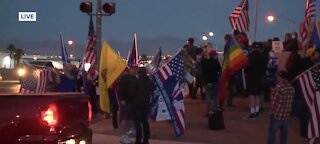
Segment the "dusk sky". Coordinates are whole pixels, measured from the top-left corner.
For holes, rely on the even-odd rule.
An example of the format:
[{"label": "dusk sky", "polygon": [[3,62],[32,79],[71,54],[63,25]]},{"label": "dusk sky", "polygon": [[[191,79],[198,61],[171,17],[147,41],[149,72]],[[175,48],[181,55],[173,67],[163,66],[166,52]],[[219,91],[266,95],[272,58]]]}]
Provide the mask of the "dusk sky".
[{"label": "dusk sky", "polygon": [[[211,31],[215,33],[214,37],[209,38],[209,41],[220,46],[224,44],[223,39],[224,35],[231,32],[231,27],[228,18],[230,14],[242,0],[116,0],[102,2],[116,2],[116,13],[109,17],[103,17],[103,39],[110,41],[132,42],[133,38],[133,33],[137,32],[138,40],[153,38],[172,37],[186,40],[189,37],[194,37],[197,45],[201,43],[201,36],[206,34]],[[59,40],[59,32],[62,32],[65,39],[73,39],[77,43],[85,44],[86,40],[89,20],[89,16],[79,10],[79,4],[84,1],[74,0],[1,0],[0,13],[1,22],[0,25],[0,42],[9,42],[13,43],[18,40],[23,41],[36,41]],[[257,35],[256,40],[267,40],[268,38],[279,37],[283,39],[285,32],[298,31],[298,24],[304,19],[305,4],[305,0],[259,0]],[[18,11],[35,11],[37,14],[37,22],[18,22]],[[256,0],[249,0],[250,25],[249,38],[253,41],[254,23],[254,16]],[[271,13],[279,18],[271,24],[266,22],[266,16]],[[93,10],[95,13],[95,0],[93,0]],[[318,7],[320,2],[317,2]]]}]

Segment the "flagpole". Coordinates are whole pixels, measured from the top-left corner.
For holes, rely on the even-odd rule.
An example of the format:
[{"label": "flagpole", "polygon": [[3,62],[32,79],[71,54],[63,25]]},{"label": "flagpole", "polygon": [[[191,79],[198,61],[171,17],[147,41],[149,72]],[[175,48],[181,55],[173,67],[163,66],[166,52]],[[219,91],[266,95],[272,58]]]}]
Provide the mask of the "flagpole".
[{"label": "flagpole", "polygon": [[102,4],[101,0],[96,0],[97,4],[96,9],[97,7],[96,14],[96,62],[97,70],[99,71],[100,56],[102,45],[101,37],[102,25],[102,9],[101,11]]},{"label": "flagpole", "polygon": [[255,42],[256,38],[257,29],[258,21],[257,23],[258,11],[258,0],[256,0],[255,13],[255,18],[254,31],[254,39],[253,39]]}]

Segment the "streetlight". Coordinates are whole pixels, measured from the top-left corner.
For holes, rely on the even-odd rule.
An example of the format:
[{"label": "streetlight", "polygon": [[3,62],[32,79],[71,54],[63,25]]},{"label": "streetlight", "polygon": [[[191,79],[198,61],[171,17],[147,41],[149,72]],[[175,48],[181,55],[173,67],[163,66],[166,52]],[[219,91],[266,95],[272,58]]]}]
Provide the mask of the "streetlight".
[{"label": "streetlight", "polygon": [[72,40],[68,40],[68,45],[70,46],[74,44],[74,41]]},{"label": "streetlight", "polygon": [[73,46],[75,42],[72,40],[68,40],[67,42],[71,50],[70,57],[72,59],[73,59],[75,55],[74,52],[73,48],[74,50]]},{"label": "streetlight", "polygon": [[267,21],[271,23],[272,23],[278,18],[280,18],[282,20],[286,20],[286,21],[291,23],[292,24],[292,28],[293,32],[295,29],[296,21],[293,19],[283,16],[278,15],[276,16],[272,15],[268,15],[267,17]]},{"label": "streetlight", "polygon": [[267,15],[267,19],[269,22],[273,22],[275,18],[273,15],[269,15],[268,17]]},{"label": "streetlight", "polygon": [[212,36],[210,37],[214,36],[214,32],[209,32],[209,34],[208,32],[209,36]]},{"label": "streetlight", "polygon": [[207,41],[208,39],[208,37],[206,36],[202,36],[202,40]]}]

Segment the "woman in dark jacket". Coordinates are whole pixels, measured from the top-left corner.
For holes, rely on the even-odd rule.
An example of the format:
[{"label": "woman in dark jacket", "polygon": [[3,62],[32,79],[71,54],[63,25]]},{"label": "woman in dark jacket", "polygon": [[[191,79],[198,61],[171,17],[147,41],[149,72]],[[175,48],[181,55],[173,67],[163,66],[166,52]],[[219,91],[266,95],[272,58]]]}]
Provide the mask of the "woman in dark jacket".
[{"label": "woman in dark jacket", "polygon": [[[136,132],[136,140],[135,144],[144,144],[149,144],[150,133],[150,129],[148,121],[148,117],[150,106],[150,102],[151,96],[155,88],[155,86],[152,80],[148,77],[146,72],[146,68],[142,67],[143,68],[139,68],[138,74],[138,78],[133,82],[133,85],[130,90],[130,93],[132,97],[132,104],[133,116]],[[142,133],[142,127],[143,129],[143,142],[141,143]]]}]

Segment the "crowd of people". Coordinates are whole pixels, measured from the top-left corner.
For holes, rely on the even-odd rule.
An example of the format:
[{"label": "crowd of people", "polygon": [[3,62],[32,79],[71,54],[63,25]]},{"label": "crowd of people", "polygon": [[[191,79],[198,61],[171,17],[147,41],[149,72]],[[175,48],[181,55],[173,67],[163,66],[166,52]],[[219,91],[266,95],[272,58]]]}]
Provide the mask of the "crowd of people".
[{"label": "crowd of people", "polygon": [[[320,64],[320,48],[310,48],[306,50],[305,54],[299,53],[299,44],[296,32],[290,33],[286,33],[283,43],[283,51],[290,53],[288,58],[285,63],[285,70],[279,70],[279,59],[275,55],[272,48],[272,41],[280,41],[279,38],[274,38],[264,42],[254,42],[249,45],[249,40],[246,34],[242,32],[235,31],[233,35],[225,34],[225,43],[232,38],[236,40],[243,51],[247,55],[248,61],[245,67],[232,76],[229,80],[228,98],[226,102],[217,100],[217,92],[219,88],[217,84],[222,65],[219,64],[214,49],[207,51],[207,44],[197,48],[193,43],[193,39],[189,38],[186,46],[187,52],[193,59],[193,64],[190,70],[191,74],[195,77],[195,82],[188,83],[190,99],[197,99],[198,87],[205,87],[205,93],[200,88],[200,96],[208,101],[208,114],[223,109],[225,102],[227,107],[234,106],[232,100],[234,96],[241,95],[248,96],[250,101],[249,110],[249,114],[243,117],[245,119],[253,120],[259,116],[264,110],[264,103],[271,101],[271,108],[268,144],[274,144],[276,131],[279,127],[281,133],[280,140],[283,144],[287,143],[287,136],[288,132],[286,122],[290,116],[300,119],[300,135],[307,139],[308,123],[310,114],[307,106],[303,98],[298,82],[295,82],[296,77],[316,64]],[[208,58],[214,59],[209,63]],[[228,49],[226,44],[224,53]]]},{"label": "crowd of people", "polygon": [[[224,106],[233,107],[233,96],[240,95],[248,96],[250,102],[249,109],[249,113],[242,118],[252,120],[258,117],[264,111],[264,102],[271,102],[271,108],[268,144],[274,144],[276,131],[279,127],[281,134],[281,143],[286,143],[287,139],[287,127],[286,122],[289,116],[300,118],[300,132],[302,137],[307,137],[308,122],[309,114],[306,103],[304,101],[298,84],[291,82],[299,75],[314,65],[320,62],[319,54],[320,54],[319,48],[309,48],[303,57],[299,52],[299,44],[296,33],[286,33],[283,44],[284,50],[290,53],[285,65],[285,70],[279,70],[278,67],[279,60],[275,55],[272,49],[272,41],[279,41],[279,38],[274,38],[264,42],[254,42],[250,44],[246,33],[235,31],[232,35],[226,34],[224,38],[226,43],[231,39],[236,40],[248,59],[246,66],[231,77],[228,82],[228,96],[226,102],[219,100],[217,94],[219,90],[219,79],[224,61],[219,60],[217,51],[209,44],[205,44],[198,47],[194,45],[194,38],[189,38],[183,48],[185,65],[185,74],[191,76],[193,79],[186,79],[188,90],[186,97],[190,97],[191,100],[198,99],[206,100],[207,106],[207,116],[223,110]],[[121,128],[121,143],[131,143],[130,135],[134,130],[136,135],[135,144],[149,144],[150,130],[148,121],[148,117],[150,106],[150,98],[155,88],[154,84],[150,79],[146,68],[137,66],[125,70],[109,89],[109,93],[112,119],[114,129]],[[94,115],[101,113],[97,103],[99,98],[97,89],[98,83],[98,73],[93,65],[88,71],[82,71],[80,76],[76,66],[71,64],[66,64],[62,70],[58,70],[53,67],[52,63],[47,63],[44,68],[49,71],[47,86],[47,92],[84,92],[89,95]],[[197,94],[200,89],[200,96]],[[225,53],[227,48],[225,45]]]}]

